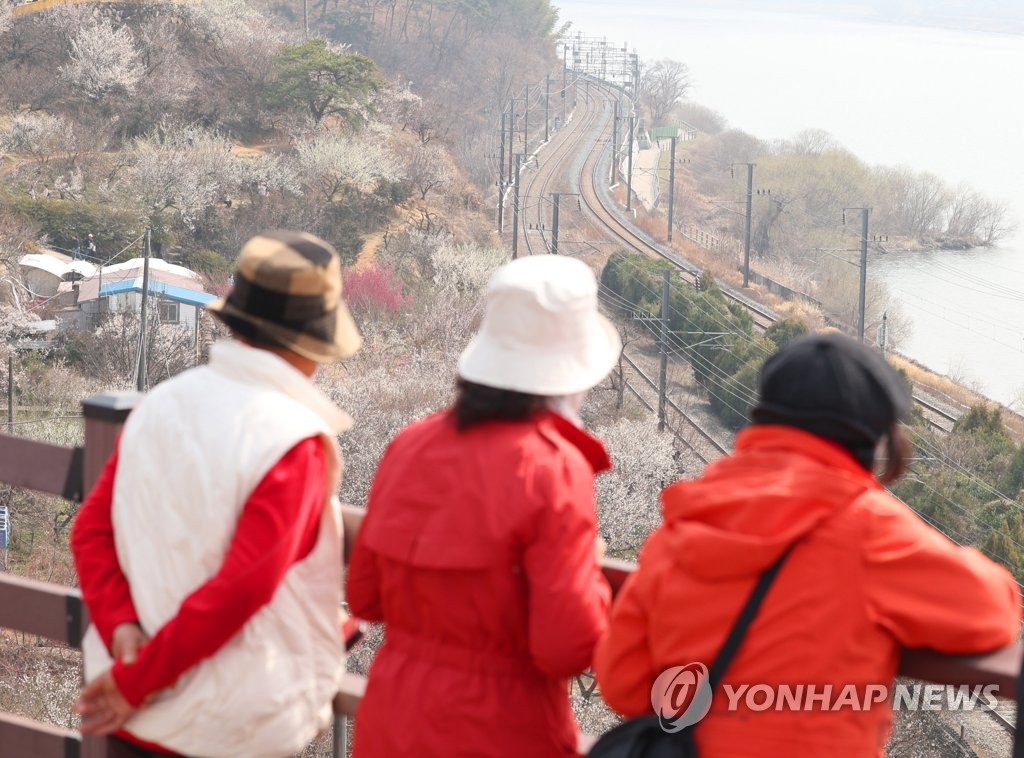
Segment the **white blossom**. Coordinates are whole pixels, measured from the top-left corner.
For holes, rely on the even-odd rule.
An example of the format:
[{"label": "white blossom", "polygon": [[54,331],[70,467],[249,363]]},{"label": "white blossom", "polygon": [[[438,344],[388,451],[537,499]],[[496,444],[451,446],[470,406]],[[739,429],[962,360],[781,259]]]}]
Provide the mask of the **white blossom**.
[{"label": "white blossom", "polygon": [[131,95],[144,72],[131,32],[125,27],[115,27],[110,20],[103,18],[81,27],[71,38],[68,62],[60,69],[61,73],[70,83],[94,100],[117,90]]},{"label": "white blossom", "polygon": [[12,13],[14,6],[14,0],[0,0],[0,34],[2,34],[10,27],[12,20]]},{"label": "white blossom", "polygon": [[204,0],[183,5],[182,10],[192,23],[205,28],[212,37],[225,47],[235,48],[255,46],[272,49],[287,41],[287,37],[283,31],[272,23],[269,18],[254,8],[245,0]]},{"label": "white blossom", "polygon": [[600,533],[607,540],[609,554],[633,558],[650,533],[661,522],[660,491],[681,476],[670,434],[657,434],[654,422],[621,419],[597,429],[596,433],[606,444],[613,460],[613,469],[597,478],[597,501]]},{"label": "white blossom", "polygon": [[325,200],[330,201],[344,188],[349,187],[365,193],[372,192],[382,182],[394,182],[403,179],[398,160],[381,141],[358,138],[325,136],[298,143],[296,149],[299,165],[306,185],[318,189]]},{"label": "white blossom", "polygon": [[445,288],[460,292],[478,292],[483,290],[494,271],[508,260],[504,250],[470,244],[458,244],[447,238],[431,253],[431,263],[434,274],[433,283],[439,289]]},{"label": "white blossom", "polygon": [[251,194],[262,195],[272,191],[297,193],[300,189],[298,174],[291,164],[284,160],[280,156],[269,153],[262,153],[254,156],[234,156],[231,165],[231,173],[236,184]]},{"label": "white blossom", "polygon": [[234,162],[230,152],[230,142],[220,134],[193,125],[185,126],[163,126],[150,136],[137,142],[130,154],[131,166],[126,177],[127,189],[143,199],[153,211],[175,208],[186,225],[192,229],[201,215],[213,204],[222,199],[234,182]]},{"label": "white blossom", "polygon": [[45,155],[56,152],[60,149],[71,128],[64,118],[37,111],[18,113],[12,117],[7,127],[0,130],[0,150],[13,153],[22,153],[34,155]]}]

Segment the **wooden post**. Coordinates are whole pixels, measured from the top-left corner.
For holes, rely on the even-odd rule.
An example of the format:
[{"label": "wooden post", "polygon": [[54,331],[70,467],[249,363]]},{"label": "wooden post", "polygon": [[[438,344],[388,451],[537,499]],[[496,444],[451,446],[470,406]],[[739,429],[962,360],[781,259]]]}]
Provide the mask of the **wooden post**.
[{"label": "wooden post", "polygon": [[93,396],[84,400],[82,404],[85,421],[85,440],[83,460],[83,492],[88,493],[96,482],[107,460],[112,452],[125,420],[140,397],[136,392],[116,392]]},{"label": "wooden post", "polygon": [[[85,441],[83,459],[83,493],[89,493],[112,452],[125,420],[140,396],[132,391],[98,395],[88,398],[82,402],[85,425]],[[108,758],[108,743],[105,737],[82,736],[81,758]],[[87,624],[87,618],[83,613],[82,634]]]}]

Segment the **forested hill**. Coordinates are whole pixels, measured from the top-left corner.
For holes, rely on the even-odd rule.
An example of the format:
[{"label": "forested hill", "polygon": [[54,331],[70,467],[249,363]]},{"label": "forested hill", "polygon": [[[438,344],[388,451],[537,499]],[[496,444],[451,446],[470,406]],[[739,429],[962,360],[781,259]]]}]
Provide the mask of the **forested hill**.
[{"label": "forested hill", "polygon": [[449,211],[475,211],[493,182],[499,111],[513,91],[539,79],[555,65],[557,14],[546,0],[492,0],[488,2],[367,2],[309,1],[308,38],[301,0],[207,0],[177,4],[79,4],[0,19],[0,266],[41,242],[67,250],[92,233],[104,261],[130,247],[148,225],[161,251],[222,281],[238,246],[255,231],[280,226],[302,227],[326,237],[350,262],[395,220],[430,232],[484,223]]}]

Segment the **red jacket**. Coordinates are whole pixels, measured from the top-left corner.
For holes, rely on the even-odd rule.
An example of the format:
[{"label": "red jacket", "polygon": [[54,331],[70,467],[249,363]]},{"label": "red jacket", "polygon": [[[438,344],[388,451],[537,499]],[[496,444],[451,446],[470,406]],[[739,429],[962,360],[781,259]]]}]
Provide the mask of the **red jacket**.
[{"label": "red jacket", "polygon": [[355,757],[503,756],[560,757],[574,755],[577,731],[568,700],[567,679],[590,666],[594,645],[606,627],[610,593],[595,556],[594,474],[610,466],[602,443],[555,414],[547,412],[525,422],[490,422],[459,433],[449,413],[436,414],[407,428],[389,446],[378,469],[348,571],[347,600],[354,615],[385,623],[385,642],[376,655],[355,727]]},{"label": "red jacket", "polygon": [[[722,682],[733,687],[765,685],[797,692],[797,685],[832,686],[834,707],[845,685],[891,687],[901,647],[927,647],[950,653],[986,652],[1015,640],[1021,616],[1019,587],[1009,573],[974,550],[954,545],[889,494],[844,450],[808,433],[781,426],[754,426],[739,434],[734,454],[711,465],[701,479],[673,484],[663,492],[664,524],[647,540],[638,569],[617,597],[608,634],[598,646],[595,667],[602,694],[611,706],[628,717],[651,711],[651,690],[656,676],[668,667],[697,662],[710,666],[758,576],[793,542],[799,541],[779,573]],[[768,710],[748,709],[745,696],[732,711],[722,685],[714,691],[710,713],[696,725],[695,735],[701,754],[716,756],[882,756],[892,715],[889,701],[873,703],[868,709],[796,710],[776,700]],[[751,701],[758,707],[768,701],[763,694]]]}]

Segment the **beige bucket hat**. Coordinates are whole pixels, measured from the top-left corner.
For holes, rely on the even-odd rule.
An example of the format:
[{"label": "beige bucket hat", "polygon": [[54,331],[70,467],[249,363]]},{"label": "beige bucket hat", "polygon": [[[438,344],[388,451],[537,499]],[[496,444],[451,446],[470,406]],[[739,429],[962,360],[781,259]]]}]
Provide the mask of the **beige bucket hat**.
[{"label": "beige bucket hat", "polygon": [[595,386],[610,372],[621,352],[621,340],[613,325],[598,312],[597,283],[591,270],[579,260],[561,256],[539,255],[516,260],[498,269],[492,277],[485,293],[485,312],[480,329],[463,352],[458,362],[458,373],[464,380],[496,388],[543,396],[572,395]]},{"label": "beige bucket hat", "polygon": [[209,304],[208,309],[241,336],[287,348],[311,360],[326,363],[352,355],[361,346],[361,338],[354,322],[341,297],[342,289],[340,257],[330,244],[310,234],[288,231],[275,231],[255,236],[243,246],[238,259],[233,288],[229,295]]}]

